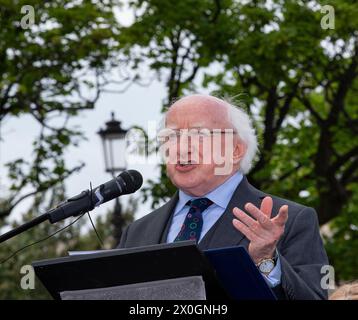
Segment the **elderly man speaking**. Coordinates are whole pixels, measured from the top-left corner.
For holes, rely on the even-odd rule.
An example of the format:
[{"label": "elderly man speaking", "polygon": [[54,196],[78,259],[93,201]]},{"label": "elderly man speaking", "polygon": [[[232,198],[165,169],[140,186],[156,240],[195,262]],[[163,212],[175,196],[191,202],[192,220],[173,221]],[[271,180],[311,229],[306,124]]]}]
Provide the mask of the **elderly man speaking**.
[{"label": "elderly man speaking", "polygon": [[200,95],[192,95],[180,99],[171,106],[166,114],[164,127],[159,133],[165,156],[167,175],[178,190],[173,197],[163,206],[128,226],[123,233],[119,247],[125,248],[187,240],[196,240],[201,250],[233,246],[245,246],[248,252],[269,285],[280,299],[326,299],[327,293],[321,286],[321,267],[328,264],[327,258],[319,232],[317,216],[314,209],[274,196],[268,195],[250,185],[245,175],[250,170],[251,164],[257,150],[257,140],[249,118],[245,112],[227,102],[212,96]]}]

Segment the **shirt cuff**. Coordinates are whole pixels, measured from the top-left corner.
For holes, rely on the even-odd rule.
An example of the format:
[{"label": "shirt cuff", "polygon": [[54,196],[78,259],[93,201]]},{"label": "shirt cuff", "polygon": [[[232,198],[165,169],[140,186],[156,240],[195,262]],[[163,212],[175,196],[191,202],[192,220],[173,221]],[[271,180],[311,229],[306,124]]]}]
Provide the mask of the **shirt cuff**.
[{"label": "shirt cuff", "polygon": [[278,255],[275,267],[272,270],[268,275],[261,273],[269,286],[271,288],[278,286],[281,282],[281,266],[280,259],[279,255]]}]

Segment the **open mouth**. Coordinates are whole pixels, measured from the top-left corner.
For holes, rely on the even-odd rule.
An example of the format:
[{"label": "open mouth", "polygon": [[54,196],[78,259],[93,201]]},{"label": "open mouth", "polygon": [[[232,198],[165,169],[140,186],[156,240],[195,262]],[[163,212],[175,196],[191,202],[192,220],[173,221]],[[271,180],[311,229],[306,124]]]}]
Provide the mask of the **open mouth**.
[{"label": "open mouth", "polygon": [[192,160],[193,159],[185,160],[181,160],[179,159],[177,163],[177,165],[184,166],[189,165],[193,165],[198,163]]},{"label": "open mouth", "polygon": [[194,162],[190,160],[188,161],[179,161],[176,165],[176,169],[180,171],[188,171],[194,168],[197,164]]},{"label": "open mouth", "polygon": [[186,161],[188,162],[178,162],[177,166],[178,165],[182,167],[189,166],[189,165],[193,165],[194,163],[190,161]]}]

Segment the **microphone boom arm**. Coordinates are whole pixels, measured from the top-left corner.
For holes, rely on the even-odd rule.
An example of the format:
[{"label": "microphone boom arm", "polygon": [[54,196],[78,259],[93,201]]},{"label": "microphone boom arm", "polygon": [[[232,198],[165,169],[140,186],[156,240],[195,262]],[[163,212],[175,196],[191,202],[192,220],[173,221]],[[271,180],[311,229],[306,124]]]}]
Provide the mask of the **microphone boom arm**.
[{"label": "microphone boom arm", "polygon": [[122,195],[132,193],[138,190],[141,186],[143,182],[143,178],[139,172],[134,170],[126,170],[115,178],[101,185],[90,191],[88,190],[83,191],[79,194],[61,203],[56,207],[26,223],[0,236],[0,243],[4,242],[29,229],[47,220],[48,220],[53,224],[72,216],[75,217],[90,211],[97,207],[103,203],[109,201]]},{"label": "microphone boom arm", "polygon": [[0,243],[4,242],[29,229],[49,219],[49,213],[46,213],[39,216],[28,222],[27,222],[20,226],[2,235],[0,235]]}]

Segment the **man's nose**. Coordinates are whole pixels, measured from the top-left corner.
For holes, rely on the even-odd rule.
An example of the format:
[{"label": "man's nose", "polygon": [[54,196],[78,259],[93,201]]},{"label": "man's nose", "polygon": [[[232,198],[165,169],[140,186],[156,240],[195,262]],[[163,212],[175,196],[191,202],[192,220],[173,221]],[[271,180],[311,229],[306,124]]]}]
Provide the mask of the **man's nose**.
[{"label": "man's nose", "polygon": [[185,144],[179,143],[179,145],[177,149],[177,155],[178,159],[183,160],[188,160],[191,154],[191,151],[188,145],[188,143],[183,143]]},{"label": "man's nose", "polygon": [[191,146],[191,142],[189,136],[186,134],[181,134],[179,137],[179,144],[178,146],[179,152],[188,152],[190,150]]},{"label": "man's nose", "polygon": [[177,141],[178,144],[177,149],[178,153],[183,154],[188,154],[192,153],[194,154],[199,152],[200,148],[200,143],[198,138],[195,134],[189,133],[183,133],[185,134],[181,134]]}]

